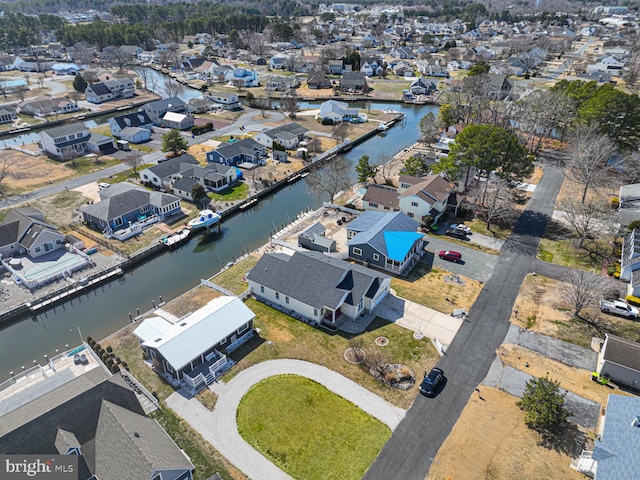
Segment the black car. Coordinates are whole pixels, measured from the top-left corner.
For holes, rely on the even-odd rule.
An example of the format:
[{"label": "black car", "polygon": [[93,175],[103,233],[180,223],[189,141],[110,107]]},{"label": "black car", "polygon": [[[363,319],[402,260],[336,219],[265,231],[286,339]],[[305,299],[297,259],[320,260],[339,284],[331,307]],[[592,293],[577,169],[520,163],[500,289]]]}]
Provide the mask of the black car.
[{"label": "black car", "polygon": [[439,368],[433,368],[429,374],[425,376],[419,388],[421,393],[426,396],[433,396],[438,386],[443,380],[443,370]]},{"label": "black car", "polygon": [[467,233],[463,230],[455,228],[448,228],[445,233],[446,235],[458,238],[465,238],[467,237]]}]

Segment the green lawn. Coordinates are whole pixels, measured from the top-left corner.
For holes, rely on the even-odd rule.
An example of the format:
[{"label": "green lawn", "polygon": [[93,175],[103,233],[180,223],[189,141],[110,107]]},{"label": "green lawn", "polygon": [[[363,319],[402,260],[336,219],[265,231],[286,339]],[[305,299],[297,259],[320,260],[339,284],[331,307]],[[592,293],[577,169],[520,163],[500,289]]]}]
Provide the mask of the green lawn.
[{"label": "green lawn", "polygon": [[249,186],[245,183],[240,182],[235,185],[225,190],[220,193],[211,193],[208,195],[213,201],[220,202],[226,202],[241,200],[247,198],[249,191]]},{"label": "green lawn", "polygon": [[245,440],[281,469],[296,479],[314,480],[337,479],[345,480],[361,478],[392,433],[386,426],[349,402],[309,379],[294,375],[281,375],[266,379],[252,387],[241,401],[237,415],[238,431]]},{"label": "green lawn", "polygon": [[80,157],[67,162],[66,165],[73,170],[76,175],[84,175],[110,167],[119,164],[121,160],[108,158],[106,160],[100,157],[91,157],[83,156],[85,157]]},{"label": "green lawn", "polygon": [[610,257],[612,253],[612,247],[606,240],[602,239],[585,241],[584,248],[577,248],[577,242],[573,239],[553,239],[542,238],[538,250],[538,258],[545,261],[574,268],[586,270],[595,270],[599,272],[602,267],[604,259]]},{"label": "green lawn", "polygon": [[134,173],[133,169],[129,169],[114,175],[101,179],[100,182],[104,182],[112,184],[127,181],[131,179],[138,179],[140,171],[153,166],[153,164],[144,164],[136,166],[136,172]]},{"label": "green lawn", "polygon": [[258,260],[258,258],[251,256],[247,256],[247,257],[211,279],[212,282],[225,288],[238,295],[244,292],[248,287],[247,282],[243,280],[247,272],[251,270]]}]

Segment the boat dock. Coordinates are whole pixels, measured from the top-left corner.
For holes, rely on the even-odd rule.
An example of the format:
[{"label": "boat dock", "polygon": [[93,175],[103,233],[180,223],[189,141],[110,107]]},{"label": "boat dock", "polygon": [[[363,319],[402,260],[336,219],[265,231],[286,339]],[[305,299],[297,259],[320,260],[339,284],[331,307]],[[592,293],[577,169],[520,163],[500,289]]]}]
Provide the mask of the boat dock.
[{"label": "boat dock", "polygon": [[172,233],[167,236],[162,238],[161,241],[163,244],[170,248],[174,248],[178,246],[188,239],[191,233],[191,229],[184,227],[182,229]]},{"label": "boat dock", "polygon": [[239,207],[240,209],[244,210],[251,207],[252,206],[258,202],[258,198],[255,198],[245,203]]}]

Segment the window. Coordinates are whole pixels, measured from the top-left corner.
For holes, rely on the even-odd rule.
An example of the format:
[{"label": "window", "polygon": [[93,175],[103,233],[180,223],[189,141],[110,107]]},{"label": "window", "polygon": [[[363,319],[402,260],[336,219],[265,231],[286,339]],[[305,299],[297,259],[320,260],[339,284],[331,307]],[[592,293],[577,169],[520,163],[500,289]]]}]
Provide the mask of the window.
[{"label": "window", "polygon": [[275,293],[275,297],[278,301],[280,297],[280,296],[278,292]]},{"label": "window", "polygon": [[363,308],[363,299],[361,299],[358,305],[358,311],[361,311]]},{"label": "window", "polygon": [[410,186],[410,184],[405,183],[401,183],[401,188],[406,189],[408,189]]},{"label": "window", "polygon": [[410,212],[406,214],[411,218],[414,218],[414,214]]},{"label": "window", "polygon": [[123,221],[122,217],[118,217],[113,220],[115,226],[119,226],[123,224]]},{"label": "window", "polygon": [[352,251],[353,253],[353,255],[360,256],[362,256],[362,250],[360,248],[356,248],[354,247]]},{"label": "window", "polygon": [[384,206],[384,210],[388,211],[389,210],[391,209],[387,206]]},{"label": "window", "polygon": [[418,203],[416,202],[411,202],[411,206],[414,207],[418,207]]},{"label": "window", "polygon": [[378,204],[377,203],[369,202],[369,206],[373,208],[378,208]]},{"label": "window", "polygon": [[314,316],[317,317],[318,315],[318,310],[316,309],[314,309]]},{"label": "window", "polygon": [[289,297],[287,296],[285,296],[285,303],[288,304],[289,304]]},{"label": "window", "polygon": [[41,248],[40,247],[36,247],[35,250],[36,253],[41,251]]},{"label": "window", "polygon": [[239,335],[241,334],[249,329],[249,323],[245,323],[245,324],[238,329],[237,328],[237,332]]},{"label": "window", "polygon": [[375,253],[373,255],[373,259],[374,261],[378,261],[379,259],[379,254]]},{"label": "window", "polygon": [[264,293],[264,286],[260,286],[260,292],[263,293]]},{"label": "window", "polygon": [[219,343],[221,345],[223,345],[227,343],[227,339],[226,337],[222,339]]},{"label": "window", "polygon": [[143,178],[146,180],[148,180],[148,176],[145,174],[144,173]]},{"label": "window", "polygon": [[49,252],[49,251],[53,250],[53,245],[49,242],[48,242],[43,245],[45,250],[45,252]]},{"label": "window", "polygon": [[70,134],[69,136],[69,140],[71,140],[75,139],[75,134]]}]

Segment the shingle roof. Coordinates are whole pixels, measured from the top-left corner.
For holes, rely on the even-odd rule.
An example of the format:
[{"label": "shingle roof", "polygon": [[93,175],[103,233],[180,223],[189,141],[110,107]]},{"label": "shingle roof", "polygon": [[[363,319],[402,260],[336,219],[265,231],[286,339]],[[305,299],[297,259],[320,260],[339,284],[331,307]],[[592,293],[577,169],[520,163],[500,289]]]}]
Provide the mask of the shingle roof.
[{"label": "shingle roof", "polygon": [[634,424],[640,413],[640,398],[610,394],[607,402],[604,426],[600,440],[596,440],[592,456],[597,462],[597,480],[613,480],[637,478],[640,467],[640,427]]},{"label": "shingle roof", "polygon": [[168,160],[157,165],[148,168],[149,172],[150,171],[159,178],[164,178],[179,172],[184,168],[188,168],[188,165],[199,165],[199,163],[193,156],[186,154]]},{"label": "shingle roof", "polygon": [[363,197],[363,201],[377,204],[382,206],[386,206],[393,210],[397,208],[399,203],[398,200],[398,192],[392,189],[381,187],[377,187],[374,185],[370,185],[367,189]]},{"label": "shingle roof", "polygon": [[56,227],[44,221],[44,214],[40,211],[32,207],[23,207],[21,208],[15,208],[10,211],[0,223],[0,246],[4,246],[13,243],[21,241],[31,225],[36,224],[56,231]]},{"label": "shingle roof", "polygon": [[242,154],[251,156],[255,154],[256,152],[265,150],[263,146],[251,138],[246,138],[233,143],[227,143],[223,144],[216,149],[216,152],[223,157],[227,159],[234,158]]},{"label": "shingle roof", "polygon": [[452,188],[451,183],[440,175],[430,175],[425,178],[424,182],[413,185],[399,196],[403,197],[416,195],[431,204],[437,201],[445,201]]},{"label": "shingle roof", "polygon": [[180,106],[184,107],[186,105],[184,101],[177,97],[169,97],[171,98],[157,100],[152,102],[147,103],[146,106],[148,106],[158,110],[168,109],[171,106]]},{"label": "shingle roof", "polygon": [[107,85],[102,82],[98,83],[95,83],[88,86],[87,88],[91,89],[94,93],[98,96],[108,95],[111,94],[111,90]]},{"label": "shingle roof", "polygon": [[296,252],[291,256],[280,254],[265,254],[246,277],[250,280],[318,309],[325,307],[335,310],[340,306],[345,298],[349,296],[346,301],[350,304],[356,304],[366,295],[374,295],[370,288],[376,279],[386,279],[390,276],[357,265],[353,265],[338,259],[330,257],[318,252]]},{"label": "shingle roof", "polygon": [[302,134],[305,134],[309,130],[295,122],[291,122],[265,131],[263,133],[268,136],[272,138],[277,138],[296,137]]},{"label": "shingle roof", "polygon": [[[413,246],[424,235],[415,231],[420,226],[418,222],[412,219],[402,212],[385,213],[369,211],[365,211],[360,217],[364,215],[370,218],[366,218],[362,221],[362,225],[377,219],[374,223],[370,224],[369,228],[362,230],[346,243],[350,246],[367,244],[387,257],[397,261],[403,261],[409,251]],[[357,223],[355,229],[351,224],[347,229],[355,231],[356,228],[362,228]],[[382,215],[371,215],[379,213]]]},{"label": "shingle roof", "polygon": [[640,343],[628,340],[611,334],[607,334],[606,348],[603,357],[603,359],[626,367],[640,372]]},{"label": "shingle roof", "polygon": [[88,130],[84,124],[80,123],[72,123],[48,129],[43,132],[47,134],[52,138],[58,138],[63,136],[67,136],[71,134],[76,134],[80,132],[83,132]]},{"label": "shingle roof", "polygon": [[198,184],[198,181],[199,180],[187,177],[183,177],[183,178],[176,180],[172,185],[173,188],[181,191],[191,193],[194,186]]},{"label": "shingle roof", "polygon": [[133,113],[117,116],[112,117],[115,122],[122,128],[131,127],[139,127],[143,125],[149,125],[153,123],[146,112],[142,111],[138,111]]}]

